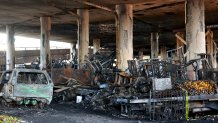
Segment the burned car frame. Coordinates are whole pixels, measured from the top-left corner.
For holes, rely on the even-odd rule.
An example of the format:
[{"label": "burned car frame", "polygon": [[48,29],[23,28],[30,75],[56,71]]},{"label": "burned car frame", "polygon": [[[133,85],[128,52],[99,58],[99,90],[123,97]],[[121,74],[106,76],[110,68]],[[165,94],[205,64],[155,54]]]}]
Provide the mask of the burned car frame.
[{"label": "burned car frame", "polygon": [[3,100],[7,103],[11,102],[15,102],[18,104],[23,104],[27,105],[30,104],[35,105],[39,103],[40,104],[50,104],[53,94],[53,83],[48,74],[46,71],[37,70],[33,69],[12,69],[14,70],[9,70],[2,73],[2,75],[0,79],[0,88],[1,92],[0,94]]}]

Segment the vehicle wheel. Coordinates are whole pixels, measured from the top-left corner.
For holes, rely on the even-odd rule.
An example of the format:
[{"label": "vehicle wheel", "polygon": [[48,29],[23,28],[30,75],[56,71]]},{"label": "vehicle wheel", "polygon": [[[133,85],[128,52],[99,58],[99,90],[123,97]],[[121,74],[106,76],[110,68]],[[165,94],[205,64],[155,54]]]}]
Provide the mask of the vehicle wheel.
[{"label": "vehicle wheel", "polygon": [[44,108],[45,104],[46,103],[40,102],[39,104],[39,108],[42,109]]}]

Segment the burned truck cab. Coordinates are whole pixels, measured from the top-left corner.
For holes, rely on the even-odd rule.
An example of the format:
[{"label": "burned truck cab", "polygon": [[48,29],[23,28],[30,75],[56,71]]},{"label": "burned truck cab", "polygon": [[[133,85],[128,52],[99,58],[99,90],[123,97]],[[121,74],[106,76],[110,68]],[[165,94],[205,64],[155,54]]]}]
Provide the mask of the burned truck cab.
[{"label": "burned truck cab", "polygon": [[2,75],[0,79],[0,94],[3,100],[7,102],[7,103],[12,102],[14,102],[20,105],[22,104],[29,105],[37,105],[38,103],[43,104],[50,104],[53,94],[53,83],[51,79],[46,71],[37,70],[33,69],[12,69],[14,70],[9,70],[2,73]]}]

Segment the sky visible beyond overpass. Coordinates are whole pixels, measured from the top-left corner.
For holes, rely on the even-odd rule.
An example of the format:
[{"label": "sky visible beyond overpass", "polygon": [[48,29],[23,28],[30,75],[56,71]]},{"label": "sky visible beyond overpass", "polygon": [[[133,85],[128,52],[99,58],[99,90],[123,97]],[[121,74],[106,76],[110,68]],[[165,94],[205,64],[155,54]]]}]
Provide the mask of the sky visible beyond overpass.
[{"label": "sky visible beyond overpass", "polygon": [[[40,39],[29,38],[21,36],[15,36],[15,50],[30,50],[39,49],[40,45]],[[50,48],[53,49],[68,49],[70,48],[70,44],[69,43],[54,41],[50,41]],[[0,51],[4,51],[6,47],[6,34],[4,33],[0,33]]]}]

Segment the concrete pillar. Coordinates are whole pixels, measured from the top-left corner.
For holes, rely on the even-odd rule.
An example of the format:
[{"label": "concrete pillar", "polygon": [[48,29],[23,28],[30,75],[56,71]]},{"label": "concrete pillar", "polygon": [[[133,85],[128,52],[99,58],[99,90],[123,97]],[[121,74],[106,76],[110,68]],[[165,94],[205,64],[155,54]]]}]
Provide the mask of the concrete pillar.
[{"label": "concrete pillar", "polygon": [[144,57],[143,50],[144,52],[143,48],[141,48],[138,53],[139,59],[139,60],[143,60],[143,55]]},{"label": "concrete pillar", "polygon": [[83,64],[85,60],[85,56],[88,56],[89,50],[88,45],[89,47],[89,10],[87,9],[79,9],[78,8],[77,13],[79,17],[78,21],[77,19],[78,29],[78,43],[77,41],[78,45],[78,61],[79,65],[82,65]]},{"label": "concrete pillar", "polygon": [[213,68],[217,68],[217,62],[216,57],[217,49],[216,51],[217,48],[215,43],[214,42],[213,35],[213,31],[210,30],[212,29],[208,29],[207,32],[209,32],[206,38],[207,46],[207,54],[210,56]]},{"label": "concrete pillar", "polygon": [[6,31],[7,39],[6,46],[7,44],[6,53],[6,70],[10,70],[14,68],[15,66],[15,52],[14,39],[15,41],[14,37],[14,33],[15,35],[14,30],[14,26],[12,25],[6,25]]},{"label": "concrete pillar", "polygon": [[160,50],[161,58],[162,59],[164,60],[167,59],[167,50],[166,46],[161,46]]},{"label": "concrete pillar", "polygon": [[158,58],[159,50],[159,34],[157,33],[151,33],[151,59]]},{"label": "concrete pillar", "polygon": [[[182,59],[184,51],[184,43],[182,43],[177,37],[176,40],[176,44],[177,54],[177,58]],[[176,34],[182,38],[183,39],[184,39],[184,35],[183,32],[177,32]]]},{"label": "concrete pillar", "polygon": [[[187,61],[189,61],[193,59],[199,58],[199,56],[197,56],[197,54],[202,53],[206,53],[205,38],[205,11],[204,0],[186,0],[186,33],[187,51]],[[193,70],[193,67],[191,66],[190,65],[187,69],[188,78],[191,80],[196,80],[196,74]]]},{"label": "concrete pillar", "polygon": [[93,39],[93,54],[94,54],[98,51],[100,50],[100,39]]},{"label": "concrete pillar", "polygon": [[213,52],[213,31],[212,33],[211,29],[207,29],[207,30],[209,33],[206,38],[207,46],[207,54],[212,56]]},{"label": "concrete pillar", "polygon": [[133,58],[133,6],[129,4],[121,4],[115,6],[116,14],[116,50],[117,64],[118,68],[122,70],[123,71],[128,68],[127,60],[132,60]]},{"label": "concrete pillar", "polygon": [[186,34],[187,50],[188,52],[187,57],[187,61],[198,58],[200,57],[196,55],[198,54],[201,53],[206,53],[205,40],[205,13],[204,0],[186,0]]},{"label": "concrete pillar", "polygon": [[70,59],[71,61],[75,59],[74,58],[76,57],[76,43],[71,43],[70,46]]},{"label": "concrete pillar", "polygon": [[49,71],[51,68],[51,64],[50,49],[50,39],[51,23],[51,18],[49,17],[40,17],[41,29],[40,47],[40,69],[42,70],[44,69]]}]

